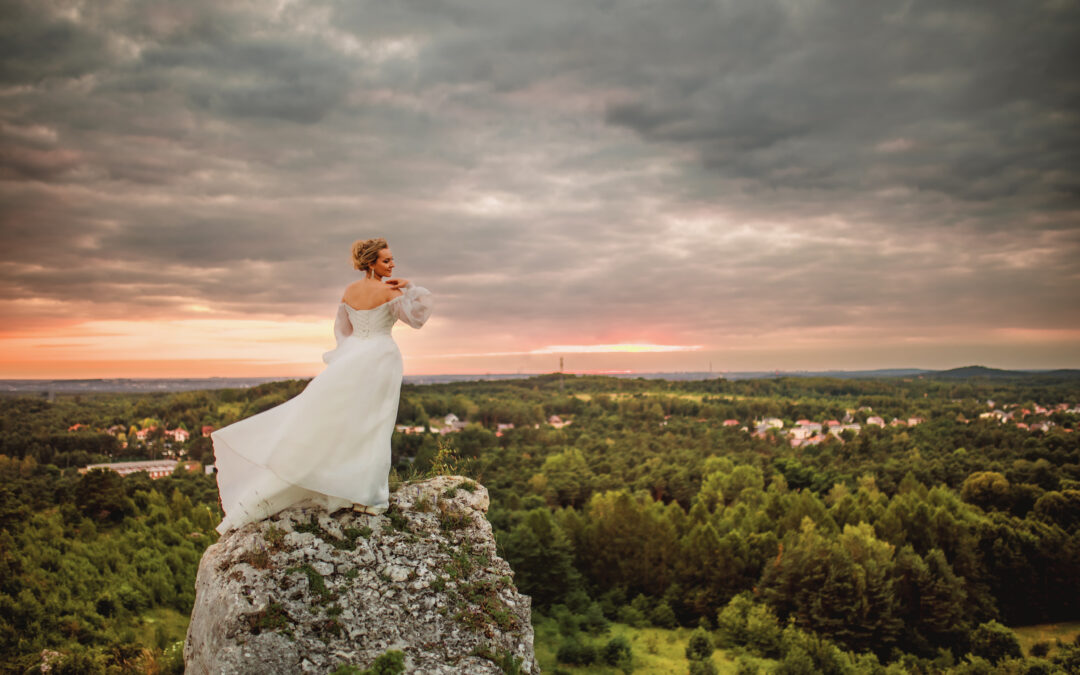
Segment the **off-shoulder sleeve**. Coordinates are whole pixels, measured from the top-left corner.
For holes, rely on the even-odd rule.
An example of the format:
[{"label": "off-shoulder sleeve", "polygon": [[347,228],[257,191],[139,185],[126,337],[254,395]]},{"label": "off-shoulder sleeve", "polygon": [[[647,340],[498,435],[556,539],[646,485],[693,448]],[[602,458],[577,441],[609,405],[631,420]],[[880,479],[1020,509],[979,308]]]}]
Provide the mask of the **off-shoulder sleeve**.
[{"label": "off-shoulder sleeve", "polygon": [[432,294],[425,288],[408,283],[402,289],[403,295],[393,300],[390,308],[395,317],[414,328],[420,328],[429,318],[433,305]]},{"label": "off-shoulder sleeve", "polygon": [[325,363],[329,364],[338,348],[340,348],[342,341],[353,333],[353,327],[344,303],[339,303],[338,309],[334,325],[334,333],[336,341],[336,345],[335,349],[324,353],[322,358]]}]

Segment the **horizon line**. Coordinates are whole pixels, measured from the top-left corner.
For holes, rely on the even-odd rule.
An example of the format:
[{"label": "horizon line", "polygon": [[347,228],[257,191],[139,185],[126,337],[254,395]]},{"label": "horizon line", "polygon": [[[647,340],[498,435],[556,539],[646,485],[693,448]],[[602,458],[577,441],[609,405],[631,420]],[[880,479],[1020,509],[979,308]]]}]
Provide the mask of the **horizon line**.
[{"label": "horizon line", "polygon": [[[830,367],[790,369],[708,370],[632,370],[620,369],[598,370],[499,371],[405,374],[403,378],[436,377],[531,376],[561,374],[570,375],[645,375],[668,374],[713,374],[719,377],[725,374],[760,373],[809,373],[842,372],[850,373],[892,371],[939,372],[969,368],[1035,373],[1065,370],[1080,370],[1080,367],[1065,366],[1050,368],[1006,368],[976,364],[943,368],[932,368],[909,366],[875,367],[871,368],[836,368]],[[6,378],[0,377],[0,382],[43,382],[109,380],[204,380],[227,379],[238,380],[309,379],[316,376],[269,375],[265,376],[223,375],[181,377],[163,376],[132,377],[128,376],[112,376],[57,378]]]}]

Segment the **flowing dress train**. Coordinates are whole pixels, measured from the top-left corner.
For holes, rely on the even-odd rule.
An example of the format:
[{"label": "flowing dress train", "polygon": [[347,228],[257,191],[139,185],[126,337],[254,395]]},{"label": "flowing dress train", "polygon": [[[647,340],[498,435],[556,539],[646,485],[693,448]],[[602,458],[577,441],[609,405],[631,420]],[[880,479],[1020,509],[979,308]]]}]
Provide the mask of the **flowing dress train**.
[{"label": "flowing dress train", "polygon": [[300,394],[275,407],[212,432],[219,491],[225,516],[217,531],[221,533],[268,517],[290,506],[305,501],[324,506],[329,512],[359,503],[381,512],[389,503],[388,475],[391,461],[390,444],[397,413],[403,368],[401,354],[391,335],[391,328],[398,319],[417,329],[425,323],[431,311],[431,294],[424,288],[407,283],[401,295],[370,310],[357,310],[343,302],[339,305],[334,330],[338,345],[322,357],[327,365]]}]

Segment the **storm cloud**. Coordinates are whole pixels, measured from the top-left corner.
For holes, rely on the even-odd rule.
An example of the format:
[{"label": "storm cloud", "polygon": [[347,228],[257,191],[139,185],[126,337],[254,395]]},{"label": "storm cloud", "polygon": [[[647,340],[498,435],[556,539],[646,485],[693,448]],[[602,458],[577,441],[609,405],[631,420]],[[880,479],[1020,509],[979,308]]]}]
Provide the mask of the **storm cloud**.
[{"label": "storm cloud", "polygon": [[[61,314],[72,320],[205,316],[329,316],[342,286],[353,278],[347,248],[356,237],[387,236],[404,275],[431,288],[439,296],[440,338],[448,352],[476,352],[476,334],[500,349],[639,340],[701,346],[706,351],[795,336],[860,340],[868,349],[885,336],[944,345],[1000,341],[1002,330],[1056,341],[1058,365],[1080,366],[1080,118],[1080,2],[933,2],[638,0],[507,2],[502,0],[174,2],[102,0],[3,0],[0,7],[0,308],[9,332]],[[1002,345],[1000,365],[1037,365],[1038,339]],[[879,366],[944,364],[902,362],[882,353]],[[807,361],[806,368],[848,365]]]}]

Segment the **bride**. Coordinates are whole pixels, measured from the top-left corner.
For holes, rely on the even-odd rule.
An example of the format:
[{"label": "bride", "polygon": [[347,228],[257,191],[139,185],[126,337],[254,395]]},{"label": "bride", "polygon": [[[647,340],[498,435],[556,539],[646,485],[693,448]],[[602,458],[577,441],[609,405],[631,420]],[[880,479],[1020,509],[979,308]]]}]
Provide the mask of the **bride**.
[{"label": "bride", "polygon": [[355,241],[352,248],[353,265],[366,276],[345,288],[335,321],[336,348],[322,356],[326,366],[299,395],[277,406],[211,433],[217,469],[217,480],[225,517],[216,530],[221,533],[268,517],[287,507],[305,501],[323,506],[330,512],[350,506],[367,513],[381,513],[387,509],[391,437],[396,419],[403,368],[401,355],[391,336],[391,326],[399,319],[416,329],[425,323],[431,311],[431,293],[405,280],[389,278],[395,264],[385,238]]}]

